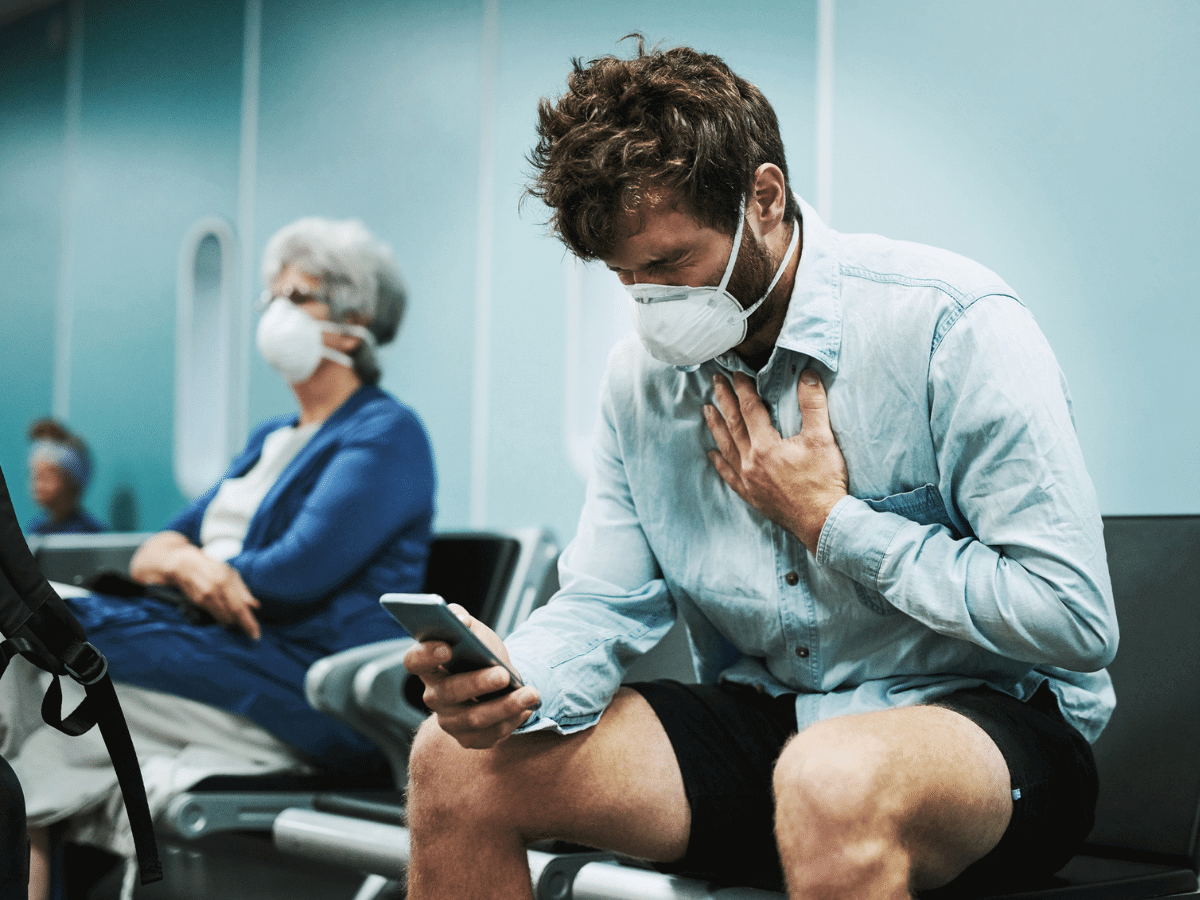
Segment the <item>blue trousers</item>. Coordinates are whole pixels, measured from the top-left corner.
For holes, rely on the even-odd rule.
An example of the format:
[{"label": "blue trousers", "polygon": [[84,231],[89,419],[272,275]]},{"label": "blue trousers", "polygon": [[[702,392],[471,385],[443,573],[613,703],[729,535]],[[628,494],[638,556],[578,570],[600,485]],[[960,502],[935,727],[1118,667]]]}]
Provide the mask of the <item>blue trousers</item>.
[{"label": "blue trousers", "polygon": [[107,657],[112,680],[181,696],[245,716],[327,769],[352,771],[377,758],[372,743],[344,724],[311,708],[304,695],[304,680],[308,667],[327,651],[285,640],[278,629],[264,624],[260,641],[216,624],[197,625],[188,621],[177,607],[149,598],[117,598],[94,594],[67,601],[87,632],[89,640]]}]

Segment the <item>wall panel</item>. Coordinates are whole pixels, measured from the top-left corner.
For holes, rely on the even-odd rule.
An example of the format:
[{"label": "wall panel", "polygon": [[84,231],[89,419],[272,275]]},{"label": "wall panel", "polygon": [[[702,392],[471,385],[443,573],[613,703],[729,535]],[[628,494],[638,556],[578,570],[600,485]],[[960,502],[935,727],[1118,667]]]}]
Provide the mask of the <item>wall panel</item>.
[{"label": "wall panel", "polygon": [[66,85],[65,16],[56,8],[32,14],[0,29],[0,273],[0,333],[3,345],[0,361],[0,462],[21,523],[27,521],[36,509],[29,498],[26,429],[31,420],[52,413],[55,318],[62,197],[64,108]]},{"label": "wall panel", "polygon": [[1200,392],[1200,372],[1194,363],[1200,311],[1188,261],[1200,239],[1194,208],[1200,195],[1200,175],[1195,164],[1200,143],[1200,68],[1191,49],[1200,35],[1200,5],[1182,0],[1150,0],[1135,4],[1104,0],[1003,0],[985,5],[938,1],[838,0],[836,34],[834,225],[844,231],[873,231],[951,248],[990,266],[1015,287],[1047,333],[1072,388],[1078,433],[1105,513],[1182,513],[1200,509],[1200,469],[1195,463],[1200,430],[1194,397]]}]

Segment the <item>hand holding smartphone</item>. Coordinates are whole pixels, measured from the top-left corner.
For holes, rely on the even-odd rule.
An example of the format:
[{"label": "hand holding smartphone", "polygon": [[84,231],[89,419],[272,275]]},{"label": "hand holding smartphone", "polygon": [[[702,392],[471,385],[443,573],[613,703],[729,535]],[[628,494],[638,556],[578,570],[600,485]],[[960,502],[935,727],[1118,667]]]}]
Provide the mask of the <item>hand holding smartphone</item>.
[{"label": "hand holding smartphone", "polygon": [[491,650],[451,611],[443,598],[435,594],[412,594],[390,593],[382,596],[380,602],[384,609],[413,635],[419,642],[438,641],[446,643],[451,651],[451,658],[442,665],[446,671],[455,674],[498,666],[508,671],[510,680],[507,686],[476,698],[481,702],[505,695],[523,686],[520,677]]}]

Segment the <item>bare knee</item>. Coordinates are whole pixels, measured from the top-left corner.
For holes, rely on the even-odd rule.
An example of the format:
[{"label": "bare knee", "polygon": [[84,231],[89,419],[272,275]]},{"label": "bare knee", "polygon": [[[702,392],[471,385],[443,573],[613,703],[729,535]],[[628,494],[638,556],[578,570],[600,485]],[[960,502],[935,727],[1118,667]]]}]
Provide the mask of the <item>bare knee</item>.
[{"label": "bare knee", "polygon": [[407,814],[409,826],[414,832],[432,832],[456,829],[466,823],[478,823],[486,819],[490,804],[488,768],[484,763],[489,751],[466,750],[437,725],[436,719],[431,718],[422,725],[415,738],[409,762],[409,779],[407,793]]},{"label": "bare knee", "polygon": [[901,839],[902,809],[896,774],[889,763],[887,746],[848,722],[836,719],[816,724],[795,737],[784,749],[774,771],[777,840],[789,888],[800,896],[862,896],[858,888],[866,884],[891,886],[878,896],[908,897],[910,859]]},{"label": "bare knee", "polygon": [[547,760],[544,751],[553,747],[558,735],[538,734],[509,738],[488,749],[465,749],[433,720],[429,719],[418,730],[410,757],[407,814],[410,829],[415,836],[451,833],[511,837],[526,843],[539,838],[542,825],[553,804],[546,801],[549,786],[559,780],[553,759]]}]

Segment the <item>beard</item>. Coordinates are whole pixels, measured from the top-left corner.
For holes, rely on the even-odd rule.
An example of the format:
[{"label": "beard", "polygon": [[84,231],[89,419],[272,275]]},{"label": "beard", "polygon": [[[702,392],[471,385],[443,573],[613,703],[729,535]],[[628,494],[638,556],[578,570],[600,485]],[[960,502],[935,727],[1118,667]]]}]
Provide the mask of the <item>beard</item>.
[{"label": "beard", "polygon": [[[772,258],[766,247],[760,243],[749,228],[745,228],[734,269],[726,289],[744,309],[748,308],[766,293],[781,260]],[[755,334],[770,315],[773,304],[763,303],[750,317],[747,323],[747,339]]]},{"label": "beard", "polygon": [[749,307],[765,293],[773,278],[779,261],[773,260],[764,245],[757,240],[750,229],[746,228],[743,233],[736,263],[726,290],[745,308]]}]

